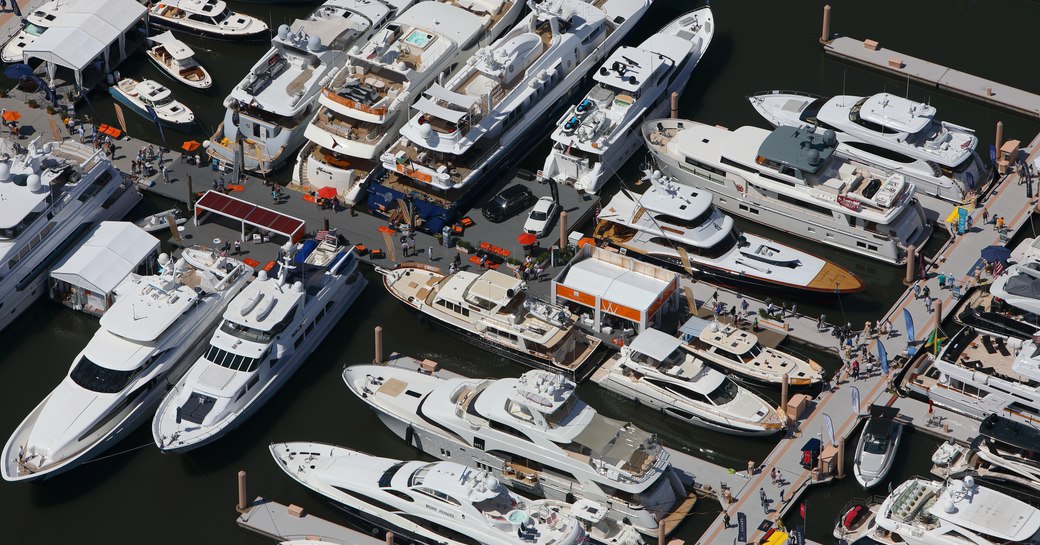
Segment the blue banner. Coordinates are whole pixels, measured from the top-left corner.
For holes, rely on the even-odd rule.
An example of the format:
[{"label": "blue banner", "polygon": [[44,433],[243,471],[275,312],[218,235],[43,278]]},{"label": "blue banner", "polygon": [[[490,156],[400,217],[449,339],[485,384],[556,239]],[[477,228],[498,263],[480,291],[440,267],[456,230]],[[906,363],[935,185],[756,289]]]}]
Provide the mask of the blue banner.
[{"label": "blue banner", "polygon": [[903,312],[906,329],[907,343],[912,346],[912,345],[916,344],[915,335],[915,330],[912,316],[908,310],[904,307]]},{"label": "blue banner", "polygon": [[857,387],[853,386],[851,388],[851,403],[852,413],[858,415],[860,414],[860,409],[861,401],[860,392]]},{"label": "blue banner", "polygon": [[156,111],[153,106],[149,104],[146,107],[148,114],[155,124],[160,133],[164,144],[166,144],[166,141],[162,126]]},{"label": "blue banner", "polygon": [[958,222],[957,226],[958,234],[964,234],[967,227],[967,223],[968,213],[967,209],[963,207],[958,207]]},{"label": "blue banner", "polygon": [[737,512],[737,522],[738,532],[737,541],[743,543],[747,542],[747,521],[746,514],[742,512]]},{"label": "blue banner", "polygon": [[12,10],[17,17],[22,17],[22,13],[20,8],[17,2],[17,0],[11,0]]},{"label": "blue banner", "polygon": [[996,164],[997,152],[995,144],[990,144],[989,148],[990,152],[990,156],[991,162],[992,163]]},{"label": "blue banner", "polygon": [[882,372],[887,375],[889,372],[889,364],[886,350],[884,346],[881,342],[877,343],[878,356]]},{"label": "blue banner", "polygon": [[803,528],[800,526],[793,528],[794,545],[805,545],[805,541]]}]

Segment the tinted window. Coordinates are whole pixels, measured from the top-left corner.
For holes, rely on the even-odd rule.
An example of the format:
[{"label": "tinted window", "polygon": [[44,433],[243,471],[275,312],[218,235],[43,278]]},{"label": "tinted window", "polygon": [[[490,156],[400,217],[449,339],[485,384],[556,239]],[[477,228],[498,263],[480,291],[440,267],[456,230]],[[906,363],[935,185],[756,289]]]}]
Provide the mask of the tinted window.
[{"label": "tinted window", "polygon": [[130,382],[137,373],[137,369],[129,371],[122,371],[114,370],[100,366],[83,356],[72,370],[70,376],[75,383],[86,389],[100,393],[116,393],[122,391]]}]

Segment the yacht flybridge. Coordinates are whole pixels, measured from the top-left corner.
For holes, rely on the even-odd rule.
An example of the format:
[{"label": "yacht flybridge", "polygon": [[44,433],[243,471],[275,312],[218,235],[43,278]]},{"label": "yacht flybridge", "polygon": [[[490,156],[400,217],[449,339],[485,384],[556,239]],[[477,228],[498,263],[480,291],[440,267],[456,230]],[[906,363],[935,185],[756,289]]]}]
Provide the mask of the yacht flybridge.
[{"label": "yacht flybridge", "polygon": [[491,39],[517,20],[523,5],[520,0],[512,0],[486,15],[484,7],[471,3],[470,11],[452,3],[428,1],[416,4],[399,16],[359,49],[349,50],[347,63],[321,91],[318,100],[320,107],[303,134],[309,140],[300,151],[293,173],[293,182],[313,188],[334,187],[345,205],[352,206],[358,201],[370,174],[378,166],[378,157],[398,136],[398,131],[407,120],[409,109],[431,83],[450,75],[455,66],[471,56],[482,39]]},{"label": "yacht flybridge", "polygon": [[784,419],[771,404],[745,388],[738,385],[723,373],[707,366],[703,360],[681,349],[679,340],[656,329],[647,328],[602,367],[606,373],[600,381],[601,385],[626,397],[635,399],[668,415],[689,423],[729,434],[756,436],[771,435],[784,429]]},{"label": "yacht flybridge", "polygon": [[643,136],[659,168],[681,183],[716,194],[716,205],[728,213],[818,242],[892,264],[905,263],[909,245],[921,248],[931,235],[931,228],[915,195],[916,187],[901,174],[890,174],[875,166],[835,154],[838,142],[834,131],[782,126],[770,131],[746,125],[736,130],[680,119],[656,119],[642,124]]},{"label": "yacht flybridge", "polygon": [[205,352],[164,398],[152,421],[153,438],[161,450],[184,452],[215,441],[242,423],[282,387],[324,339],[368,284],[357,269],[358,264],[352,248],[339,247],[333,234],[321,240],[309,239],[289,249],[271,278],[265,270],[230,303]]},{"label": "yacht flybridge", "polygon": [[20,424],[4,447],[0,470],[5,481],[26,481],[47,478],[74,468],[96,456],[136,429],[140,423],[151,417],[170,384],[175,383],[206,346],[200,340],[214,325],[229,302],[251,279],[252,268],[236,260],[208,250],[184,249],[180,258],[172,261],[165,253],[159,256],[160,274],[133,278],[120,286],[118,299],[100,320],[100,328],[76,358],[65,378]]},{"label": "yacht flybridge", "polygon": [[795,291],[816,295],[833,296],[861,291],[865,286],[853,273],[836,264],[795,248],[736,229],[732,218],[715,208],[712,194],[708,191],[677,183],[674,179],[655,171],[648,178],[651,186],[643,195],[634,194],[623,188],[599,212],[593,237],[630,254],[635,253],[662,265],[683,270],[688,274],[719,284],[743,288]]},{"label": "yacht flybridge", "polygon": [[640,535],[631,526],[613,523],[603,518],[606,508],[593,502],[582,501],[574,504],[551,500],[529,500],[511,492],[489,472],[452,462],[403,461],[372,456],[350,449],[323,444],[298,442],[271,445],[270,450],[281,469],[297,481],[332,501],[360,525],[388,530],[411,543],[426,545],[577,545],[589,537],[607,545],[636,545],[642,543]]},{"label": "yacht flybridge", "polygon": [[236,158],[244,170],[268,173],[290,159],[304,142],[304,130],[314,113],[317,97],[323,88],[346,62],[347,52],[354,44],[367,42],[400,11],[411,4],[413,0],[388,0],[392,6],[377,0],[362,2],[354,0],[329,0],[320,6],[305,19],[297,19],[291,25],[283,24],[272,39],[272,47],[250,70],[223,102],[227,109],[224,119],[212,137],[204,143],[210,156],[225,164],[235,164]]},{"label": "yacht flybridge", "polygon": [[652,0],[615,0],[592,3],[576,0],[527,0],[531,10],[518,24],[490,46],[481,49],[445,83],[431,85],[413,106],[418,112],[400,130],[401,138],[381,155],[380,181],[370,184],[368,206],[372,213],[416,223],[415,228],[438,233],[474,201],[486,175],[501,166],[526,137],[579,88],[582,77],[624,37],[647,10]]},{"label": "yacht flybridge", "polygon": [[560,118],[551,136],[554,144],[539,174],[540,178],[568,184],[588,193],[598,193],[602,187],[642,144],[638,130],[645,118],[655,118],[666,114],[669,106],[669,96],[674,92],[683,92],[694,69],[710,44],[715,28],[711,9],[706,6],[680,16],[637,47],[623,46],[613,53],[593,75],[595,85],[588,95]]},{"label": "yacht flybridge", "polygon": [[876,164],[887,171],[901,173],[923,193],[958,203],[971,201],[971,195],[986,183],[989,173],[976,152],[978,140],[972,129],[935,119],[937,111],[934,106],[887,93],[880,93],[866,97],[843,95],[827,98],[801,93],[771,91],[752,95],[749,99],[754,108],[774,126],[798,126],[810,124],[835,131],[839,143],[838,153],[851,158]]},{"label": "yacht flybridge", "polygon": [[657,536],[659,521],[669,533],[692,508],[696,497],[687,490],[656,437],[628,423],[603,417],[575,396],[575,383],[559,375],[541,371],[528,371],[518,378],[498,379],[441,378],[409,370],[384,366],[364,365],[348,367],[342,375],[350,390],[375,409],[380,419],[396,434],[431,456],[445,458],[445,454],[490,472],[503,483],[529,495],[567,502],[569,497],[597,502],[607,507],[610,520],[626,521],[644,534]]},{"label": "yacht flybridge", "polygon": [[30,141],[27,147],[6,138],[0,139],[0,262],[0,302],[4,306],[0,318],[0,330],[4,329],[45,292],[50,270],[93,226],[102,221],[122,219],[140,200],[141,196],[103,154],[89,147],[70,141],[44,144],[41,136]]}]

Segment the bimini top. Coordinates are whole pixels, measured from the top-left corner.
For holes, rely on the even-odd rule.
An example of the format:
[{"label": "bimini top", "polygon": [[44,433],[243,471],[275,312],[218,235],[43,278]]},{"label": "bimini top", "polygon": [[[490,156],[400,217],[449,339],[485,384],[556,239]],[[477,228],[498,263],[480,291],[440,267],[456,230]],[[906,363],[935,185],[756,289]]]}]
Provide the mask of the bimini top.
[{"label": "bimini top", "polygon": [[780,126],[773,130],[765,139],[758,150],[759,162],[763,160],[775,162],[781,165],[789,166],[803,172],[816,173],[826,164],[833,154],[837,146],[837,141],[835,133],[829,130],[818,133],[811,127],[800,127]]},{"label": "bimini top", "polygon": [[928,127],[937,111],[935,107],[886,93],[879,93],[867,98],[860,107],[859,114],[862,119],[885,127],[895,132],[916,133]]},{"label": "bimini top", "polygon": [[171,31],[167,31],[156,36],[148,37],[155,43],[163,45],[166,52],[177,61],[186,60],[194,56],[194,51],[183,42],[175,38]]},{"label": "bimini top", "polygon": [[641,333],[629,344],[629,348],[633,351],[643,354],[659,362],[666,360],[680,345],[679,339],[658,330],[652,328],[648,328]]}]

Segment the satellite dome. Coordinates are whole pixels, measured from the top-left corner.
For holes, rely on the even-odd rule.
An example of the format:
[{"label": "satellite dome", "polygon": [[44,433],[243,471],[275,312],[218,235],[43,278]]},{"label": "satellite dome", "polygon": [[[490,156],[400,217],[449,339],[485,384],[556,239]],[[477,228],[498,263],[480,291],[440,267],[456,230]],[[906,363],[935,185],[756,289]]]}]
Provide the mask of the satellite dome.
[{"label": "satellite dome", "polygon": [[6,162],[0,162],[0,182],[10,182],[10,164]]},{"label": "satellite dome", "polygon": [[257,274],[257,280],[261,282],[268,280],[268,274],[266,270],[261,269]]},{"label": "satellite dome", "polygon": [[808,163],[813,166],[818,165],[821,161],[821,159],[819,151],[814,149],[810,149],[806,155]]},{"label": "satellite dome", "polygon": [[973,476],[969,475],[968,475],[963,478],[963,483],[966,489],[973,489],[975,486],[975,482]]},{"label": "satellite dome", "polygon": [[174,269],[178,272],[182,272],[188,269],[189,267],[187,260],[182,257],[177,259],[174,265]]},{"label": "satellite dome", "polygon": [[424,123],[419,126],[419,134],[424,138],[429,138],[433,136],[434,130],[430,123]]},{"label": "satellite dome", "polygon": [[277,35],[280,40],[286,40],[290,31],[290,27],[286,23],[279,26]]},{"label": "satellite dome", "polygon": [[319,36],[310,36],[307,43],[307,49],[313,52],[317,52],[321,50],[322,46],[321,40]]},{"label": "satellite dome", "polygon": [[304,291],[304,287],[302,282],[300,281],[295,281],[292,286],[292,290],[297,293],[301,293]]},{"label": "satellite dome", "polygon": [[947,498],[942,501],[942,508],[945,513],[952,514],[957,512],[957,508],[954,503],[952,499]]},{"label": "satellite dome", "polygon": [[158,256],[157,261],[159,265],[165,267],[169,263],[170,259],[169,254],[165,253],[160,253]]},{"label": "satellite dome", "polygon": [[30,192],[35,193],[40,193],[42,190],[42,182],[41,178],[39,174],[34,173],[27,176],[26,185]]},{"label": "satellite dome", "polygon": [[825,145],[830,146],[834,146],[837,144],[837,140],[835,131],[831,129],[828,129],[823,132],[823,141]]}]

